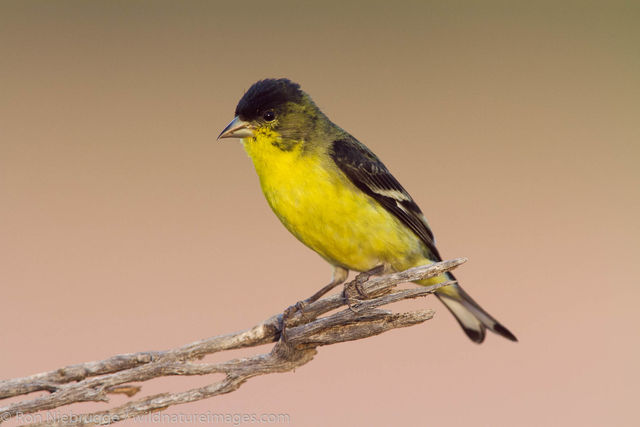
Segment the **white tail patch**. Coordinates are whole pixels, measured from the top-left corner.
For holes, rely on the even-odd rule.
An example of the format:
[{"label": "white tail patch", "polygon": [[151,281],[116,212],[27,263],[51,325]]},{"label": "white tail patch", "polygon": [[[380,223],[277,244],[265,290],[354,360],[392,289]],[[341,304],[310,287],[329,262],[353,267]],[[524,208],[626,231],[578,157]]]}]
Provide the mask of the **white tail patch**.
[{"label": "white tail patch", "polygon": [[441,295],[441,300],[454,315],[463,326],[464,328],[474,330],[478,332],[482,336],[484,327],[481,321],[475,316],[477,315],[460,302],[444,295]]}]

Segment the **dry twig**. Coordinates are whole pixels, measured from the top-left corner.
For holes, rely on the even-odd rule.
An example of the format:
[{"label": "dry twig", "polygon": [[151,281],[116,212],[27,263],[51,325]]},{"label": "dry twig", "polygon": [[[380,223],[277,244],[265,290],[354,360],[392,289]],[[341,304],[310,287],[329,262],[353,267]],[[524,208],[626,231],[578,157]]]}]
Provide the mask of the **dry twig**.
[{"label": "dry twig", "polygon": [[[130,384],[163,376],[225,374],[225,378],[210,385],[181,392],[164,393],[146,397],[103,411],[75,416],[70,419],[43,422],[35,425],[59,426],[102,425],[164,409],[172,405],[191,402],[234,391],[251,377],[265,374],[290,371],[310,361],[316,353],[316,347],[370,337],[392,329],[415,325],[433,317],[433,310],[422,310],[404,313],[395,313],[377,308],[394,302],[425,296],[444,284],[404,290],[392,290],[399,283],[432,277],[454,268],[467,260],[460,258],[378,277],[371,277],[361,274],[351,283],[367,295],[366,299],[325,317],[320,316],[353,301],[353,296],[340,293],[323,298],[305,307],[303,315],[297,313],[290,319],[286,342],[279,340],[282,314],[275,315],[248,330],[194,342],[173,350],[116,355],[108,359],[74,365],[22,378],[0,381],[0,399],[29,394],[36,391],[48,391],[49,394],[16,402],[0,408],[0,423],[16,416],[57,408],[79,402],[95,401],[108,402],[108,394],[121,393],[131,397],[140,390],[140,386]],[[269,353],[218,363],[199,363],[195,361],[209,354],[227,350],[258,346],[277,341]]]}]

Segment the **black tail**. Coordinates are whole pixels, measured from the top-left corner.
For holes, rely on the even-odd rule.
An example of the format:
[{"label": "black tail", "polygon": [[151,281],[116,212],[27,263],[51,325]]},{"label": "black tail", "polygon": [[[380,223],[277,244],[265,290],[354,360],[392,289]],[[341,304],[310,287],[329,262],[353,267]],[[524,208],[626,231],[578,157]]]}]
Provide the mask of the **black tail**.
[{"label": "black tail", "polygon": [[[477,303],[457,284],[453,284],[439,289],[436,292],[437,297],[443,302],[456,319],[467,335],[471,340],[477,343],[483,343],[485,336],[485,330],[488,329],[501,336],[512,341],[517,341],[517,338],[505,327],[489,314]],[[448,272],[451,280],[455,280],[454,276]]]}]

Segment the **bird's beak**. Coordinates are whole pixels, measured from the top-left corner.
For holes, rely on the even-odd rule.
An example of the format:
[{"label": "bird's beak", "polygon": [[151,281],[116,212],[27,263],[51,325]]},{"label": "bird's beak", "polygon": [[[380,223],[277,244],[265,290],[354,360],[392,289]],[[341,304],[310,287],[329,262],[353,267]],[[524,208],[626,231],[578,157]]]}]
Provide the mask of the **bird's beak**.
[{"label": "bird's beak", "polygon": [[226,138],[247,138],[253,136],[253,126],[248,122],[243,121],[237,116],[226,126],[220,134],[217,139]]}]

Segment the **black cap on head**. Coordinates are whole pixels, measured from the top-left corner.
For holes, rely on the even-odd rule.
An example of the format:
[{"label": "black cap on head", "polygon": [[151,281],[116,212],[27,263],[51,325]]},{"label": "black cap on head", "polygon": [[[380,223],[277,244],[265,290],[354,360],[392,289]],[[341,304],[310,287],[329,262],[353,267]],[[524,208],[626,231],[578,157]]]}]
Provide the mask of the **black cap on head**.
[{"label": "black cap on head", "polygon": [[252,85],[240,100],[236,108],[235,115],[240,117],[244,120],[253,120],[269,109],[276,109],[282,106],[288,102],[297,102],[301,101],[304,95],[299,85],[285,78],[279,79],[267,79],[261,80]]}]

